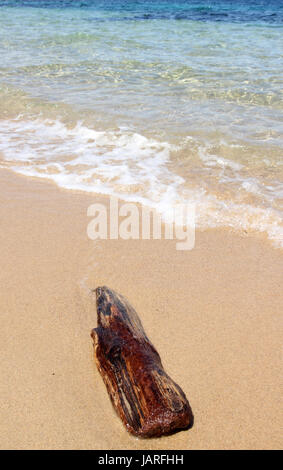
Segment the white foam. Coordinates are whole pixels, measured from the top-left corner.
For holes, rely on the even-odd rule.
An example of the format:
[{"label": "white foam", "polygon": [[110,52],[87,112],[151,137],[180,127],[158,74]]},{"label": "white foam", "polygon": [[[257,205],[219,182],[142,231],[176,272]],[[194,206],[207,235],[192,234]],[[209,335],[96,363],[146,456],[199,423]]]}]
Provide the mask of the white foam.
[{"label": "white foam", "polygon": [[219,166],[223,168],[227,167],[232,169],[233,170],[241,170],[243,167],[240,163],[229,160],[210,153],[210,154],[207,153],[203,147],[200,147],[198,152],[201,160],[208,166]]},{"label": "white foam", "polygon": [[150,203],[157,208],[169,199],[178,198],[177,188],[184,182],[181,177],[170,172],[167,168],[170,152],[174,148],[170,144],[159,142],[153,139],[149,139],[137,133],[125,130],[106,132],[93,130],[79,123],[71,130],[59,121],[25,121],[18,119],[11,121],[2,121],[0,131],[0,150],[3,154],[5,160],[12,163],[11,167],[15,170],[24,174],[49,178],[65,188],[119,195],[130,200]]},{"label": "white foam", "polygon": [[[179,203],[196,203],[197,226],[204,228],[224,226],[264,232],[278,245],[283,246],[283,236],[282,221],[278,212],[272,208],[258,207],[233,200],[222,199],[205,190],[200,179],[198,186],[191,186],[184,179],[169,169],[170,153],[177,148],[167,142],[161,142],[148,138],[129,129],[122,128],[116,131],[97,131],[79,123],[74,128],[69,128],[60,121],[40,120],[24,120],[20,118],[0,122],[0,151],[3,155],[3,166],[7,165],[15,171],[27,175],[51,179],[63,188],[115,195],[123,199],[148,205],[155,208],[162,214],[166,214],[169,208]],[[261,194],[261,186],[255,178],[245,179],[241,174],[242,165],[206,151],[200,146],[199,155],[205,169],[209,172],[212,166],[231,170],[240,188],[254,194]],[[266,188],[266,200],[272,200],[272,188]],[[232,178],[223,172],[221,180]]]}]

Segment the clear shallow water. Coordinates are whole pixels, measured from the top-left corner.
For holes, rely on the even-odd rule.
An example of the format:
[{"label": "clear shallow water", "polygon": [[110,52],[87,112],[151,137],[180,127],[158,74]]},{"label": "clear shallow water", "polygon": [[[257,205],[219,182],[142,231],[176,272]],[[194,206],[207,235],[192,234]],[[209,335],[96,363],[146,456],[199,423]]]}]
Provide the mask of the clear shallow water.
[{"label": "clear shallow water", "polygon": [[175,1],[32,1],[0,1],[0,163],[22,173],[51,178],[59,185],[69,188],[118,194],[125,199],[135,200],[155,206],[162,212],[169,204],[196,201],[199,227],[228,226],[266,232],[277,243],[283,243],[282,226],[283,175],[282,162],[283,129],[282,122],[282,45],[283,1]]}]

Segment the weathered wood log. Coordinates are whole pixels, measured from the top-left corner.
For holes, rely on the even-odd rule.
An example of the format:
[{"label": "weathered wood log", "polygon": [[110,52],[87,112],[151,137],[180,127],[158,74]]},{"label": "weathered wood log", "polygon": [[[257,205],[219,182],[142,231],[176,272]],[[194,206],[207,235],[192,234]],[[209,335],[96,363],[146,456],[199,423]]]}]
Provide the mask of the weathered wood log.
[{"label": "weathered wood log", "polygon": [[96,292],[98,327],[93,330],[91,335],[94,341],[95,357],[98,369],[101,374],[114,407],[128,431],[137,436],[148,437],[165,435],[183,429],[191,427],[193,423],[193,416],[188,400],[179,386],[164,371],[159,354],[147,337],[137,314],[133,308],[123,296],[106,287],[97,287]]}]

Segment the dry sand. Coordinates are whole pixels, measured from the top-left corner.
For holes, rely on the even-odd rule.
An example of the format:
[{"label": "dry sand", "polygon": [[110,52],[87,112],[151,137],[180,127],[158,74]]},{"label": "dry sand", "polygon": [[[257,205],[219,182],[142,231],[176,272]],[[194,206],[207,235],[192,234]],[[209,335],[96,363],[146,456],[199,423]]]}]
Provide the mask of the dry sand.
[{"label": "dry sand", "polygon": [[[5,449],[184,449],[281,448],[280,429],[282,422],[280,398],[282,304],[282,252],[271,247],[268,241],[245,235],[236,235],[225,230],[196,233],[196,247],[191,251],[175,251],[175,241],[92,241],[87,238],[86,229],[89,220],[86,215],[87,206],[102,197],[60,190],[52,184],[15,175],[2,169],[0,173],[1,262],[0,281],[1,375],[0,448]],[[182,387],[190,401],[195,417],[194,428],[169,437],[147,440],[134,438],[126,432],[112,407],[101,378],[94,364],[90,329],[96,325],[95,300],[89,290],[104,283],[124,294],[137,310],[147,333],[159,352],[166,370]]]}]

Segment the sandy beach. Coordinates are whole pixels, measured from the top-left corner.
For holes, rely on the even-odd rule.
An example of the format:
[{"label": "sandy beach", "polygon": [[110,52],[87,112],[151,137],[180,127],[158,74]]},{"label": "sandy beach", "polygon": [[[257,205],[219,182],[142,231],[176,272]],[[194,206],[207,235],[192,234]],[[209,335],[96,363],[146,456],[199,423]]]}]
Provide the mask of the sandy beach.
[{"label": "sandy beach", "polygon": [[[100,201],[107,203],[107,198],[59,189],[54,184],[17,175],[2,169],[0,173],[1,261],[0,282],[1,368],[0,449],[276,449],[282,447],[279,430],[283,420],[280,408],[282,308],[282,252],[272,247],[269,241],[243,233],[237,234],[224,230],[211,230],[196,234],[196,247],[190,251],[175,251],[175,240],[111,240],[91,241],[87,236],[87,208],[92,203]],[[93,359],[93,349],[89,331],[96,326],[95,300],[91,289],[105,284],[125,295],[136,309],[148,335],[160,353],[165,369],[184,390],[190,402],[195,418],[193,428],[167,437],[145,440],[135,438],[128,434],[115,414]]]}]

